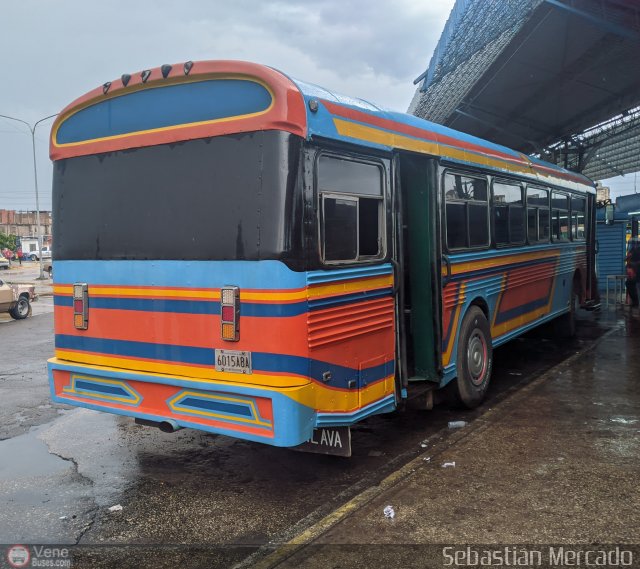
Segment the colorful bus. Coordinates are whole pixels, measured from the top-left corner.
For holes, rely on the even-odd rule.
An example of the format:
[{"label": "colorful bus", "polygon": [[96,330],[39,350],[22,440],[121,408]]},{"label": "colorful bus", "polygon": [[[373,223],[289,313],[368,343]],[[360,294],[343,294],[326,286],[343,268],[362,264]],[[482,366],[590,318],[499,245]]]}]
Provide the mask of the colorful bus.
[{"label": "colorful bus", "polygon": [[501,146],[405,114],[386,111],[360,99],[344,97],[262,65],[230,61],[203,61],[164,66],[108,82],[74,101],[61,112],[52,128],[55,333],[55,357],[48,362],[53,401],[122,415],[169,430],[187,427],[283,447],[306,443],[348,448],[348,427],[368,417],[396,410],[413,391],[444,389],[467,408],[480,404],[491,377],[493,348],[542,323],[557,319],[562,332],[572,334],[576,304],[588,302],[596,291],[594,273],[594,186],[584,177]]}]

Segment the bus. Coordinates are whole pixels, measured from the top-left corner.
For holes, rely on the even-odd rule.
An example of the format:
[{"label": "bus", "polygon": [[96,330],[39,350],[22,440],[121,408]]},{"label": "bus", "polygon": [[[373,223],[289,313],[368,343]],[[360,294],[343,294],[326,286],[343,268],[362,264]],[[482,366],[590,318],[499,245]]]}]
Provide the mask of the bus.
[{"label": "bus", "polygon": [[561,334],[573,334],[575,309],[597,295],[594,272],[594,184],[583,176],[501,146],[406,114],[387,111],[363,100],[343,96],[259,64],[234,61],[192,61],[147,70],[107,82],[66,106],[52,126],[55,356],[47,363],[53,401],[126,416],[167,431],[191,428],[277,446],[350,454],[350,427],[368,417],[397,410],[412,393],[441,390],[464,407],[474,408],[484,399],[490,381],[494,348],[554,318]]}]

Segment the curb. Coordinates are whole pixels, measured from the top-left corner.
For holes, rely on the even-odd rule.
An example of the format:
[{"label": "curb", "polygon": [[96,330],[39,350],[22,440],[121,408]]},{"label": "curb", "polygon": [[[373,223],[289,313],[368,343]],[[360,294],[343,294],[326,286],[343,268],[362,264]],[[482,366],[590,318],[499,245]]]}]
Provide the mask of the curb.
[{"label": "curb", "polygon": [[[428,466],[434,458],[442,454],[452,446],[471,435],[480,433],[505,416],[505,409],[509,409],[525,400],[531,392],[537,389],[548,380],[568,368],[573,362],[598,345],[622,327],[618,324],[603,334],[596,340],[522,387],[514,386],[514,391],[485,412],[464,429],[451,433],[445,440],[419,455],[385,478],[377,485],[366,489],[284,543],[264,546],[241,562],[235,565],[233,569],[244,569],[250,567],[260,569],[272,569],[309,545],[330,529],[353,514],[384,493],[390,490],[408,478],[418,469]],[[445,427],[430,437],[431,440],[444,432],[449,432],[449,428]]]}]

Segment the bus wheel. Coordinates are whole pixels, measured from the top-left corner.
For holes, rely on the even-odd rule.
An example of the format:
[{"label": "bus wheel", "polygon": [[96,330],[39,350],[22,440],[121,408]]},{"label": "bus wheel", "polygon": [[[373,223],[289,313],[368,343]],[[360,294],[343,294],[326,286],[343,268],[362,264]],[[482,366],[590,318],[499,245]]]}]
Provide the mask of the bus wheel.
[{"label": "bus wheel", "polygon": [[486,318],[480,307],[472,306],[467,312],[461,325],[458,342],[457,367],[458,377],[452,384],[453,395],[461,405],[470,409],[478,406],[482,401],[487,391],[491,375],[493,358],[490,329]]}]

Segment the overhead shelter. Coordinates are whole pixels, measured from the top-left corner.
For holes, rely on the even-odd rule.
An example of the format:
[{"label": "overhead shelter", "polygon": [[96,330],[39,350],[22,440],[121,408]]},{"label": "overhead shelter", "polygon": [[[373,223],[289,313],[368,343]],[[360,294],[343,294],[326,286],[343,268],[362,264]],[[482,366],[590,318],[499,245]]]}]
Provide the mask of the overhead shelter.
[{"label": "overhead shelter", "polygon": [[415,80],[418,87],[408,111],[415,115],[510,147],[530,155],[538,155],[561,166],[583,173],[593,179],[604,179],[640,170],[640,1],[630,0],[457,0],[426,71]]}]

